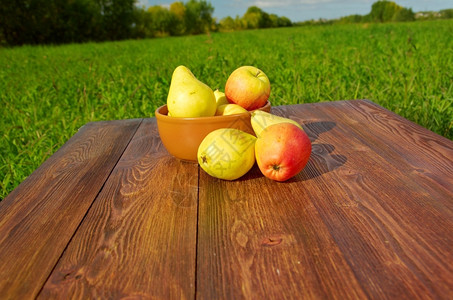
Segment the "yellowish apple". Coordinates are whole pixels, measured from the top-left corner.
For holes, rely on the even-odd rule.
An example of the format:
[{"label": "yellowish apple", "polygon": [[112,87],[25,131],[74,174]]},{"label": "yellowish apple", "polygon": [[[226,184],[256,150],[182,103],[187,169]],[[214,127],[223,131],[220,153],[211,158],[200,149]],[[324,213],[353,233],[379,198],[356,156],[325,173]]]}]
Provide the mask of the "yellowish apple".
[{"label": "yellowish apple", "polygon": [[240,130],[231,128],[222,128],[210,132],[203,140],[199,146],[197,153],[197,160],[202,169],[210,175],[217,178],[227,180],[234,180],[246,174],[253,166],[255,162],[255,147],[256,137]]},{"label": "yellowish apple", "polygon": [[214,93],[216,100],[217,107],[221,106],[219,105],[229,104],[229,103],[225,96],[225,93],[220,91],[221,90],[217,89],[214,92]]},{"label": "yellowish apple", "polygon": [[248,113],[248,111],[242,107],[236,104],[224,104],[217,107],[216,114],[215,113],[216,116],[229,115],[245,113]]}]

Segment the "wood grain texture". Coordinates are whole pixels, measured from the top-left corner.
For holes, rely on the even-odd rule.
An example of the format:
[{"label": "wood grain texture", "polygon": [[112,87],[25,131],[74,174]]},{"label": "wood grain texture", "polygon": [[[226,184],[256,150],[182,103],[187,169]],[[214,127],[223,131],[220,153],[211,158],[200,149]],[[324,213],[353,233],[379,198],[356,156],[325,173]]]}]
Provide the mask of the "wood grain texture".
[{"label": "wood grain texture", "polygon": [[38,293],[90,206],[138,127],[140,120],[129,120],[122,122],[100,122],[87,124],[72,138],[0,203],[0,299],[31,299]]},{"label": "wood grain texture", "polygon": [[262,176],[256,165],[240,182],[223,182],[213,179],[202,173],[200,177],[200,209],[198,246],[197,299],[286,299],[290,298],[311,299],[327,298],[350,299],[364,298],[365,294],[325,225],[311,200],[319,192],[314,182],[303,183],[311,185],[312,191],[307,186],[304,190],[293,191],[300,183],[296,181],[284,184],[270,181]]},{"label": "wood grain texture", "polygon": [[195,296],[195,268],[198,178],[198,168],[196,164],[182,162],[170,156],[163,147],[158,136],[155,119],[145,119],[87,215],[82,225],[72,240],[39,296],[43,299],[52,298],[69,299],[117,299],[121,298],[168,299],[189,299]]},{"label": "wood grain texture", "polygon": [[453,299],[453,142],[402,118],[368,100],[358,100],[272,107],[272,113],[296,120],[302,124],[313,144],[311,157],[304,171],[283,184],[264,178],[256,165],[243,177],[235,181],[224,181],[209,176],[195,164],[182,162],[169,155],[160,141],[155,119],[114,121],[88,124],[5,199],[0,204],[0,298],[116,299],[120,298],[173,299]]},{"label": "wood grain texture", "polygon": [[229,299],[292,298],[314,299],[321,298],[346,299],[368,298],[377,299],[453,299],[453,209],[453,143],[368,101],[342,101],[334,102],[275,107],[272,112],[295,120],[302,124],[313,143],[312,155],[307,166],[299,175],[285,183],[277,183],[262,177],[256,168],[239,181],[233,182],[220,181],[202,173],[200,177],[199,205],[197,297],[201,299],[225,298]]}]

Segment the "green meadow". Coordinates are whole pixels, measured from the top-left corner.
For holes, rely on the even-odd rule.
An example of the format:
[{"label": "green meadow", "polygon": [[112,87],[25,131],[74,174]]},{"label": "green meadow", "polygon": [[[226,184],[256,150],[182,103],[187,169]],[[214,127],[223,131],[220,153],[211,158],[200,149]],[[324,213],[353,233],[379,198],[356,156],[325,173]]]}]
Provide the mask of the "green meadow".
[{"label": "green meadow", "polygon": [[272,90],[270,100],[273,106],[301,103],[367,98],[390,110],[443,136],[453,140],[453,20],[406,23],[330,25],[242,31],[204,35],[55,46],[28,46],[0,49],[0,97],[2,112],[0,123],[0,198],[2,199],[70,138],[83,124],[92,121],[133,118],[152,117],[156,108],[165,103],[172,73],[176,66],[185,65],[201,80],[213,88],[223,88],[230,73],[240,65],[255,65],[270,77]]}]

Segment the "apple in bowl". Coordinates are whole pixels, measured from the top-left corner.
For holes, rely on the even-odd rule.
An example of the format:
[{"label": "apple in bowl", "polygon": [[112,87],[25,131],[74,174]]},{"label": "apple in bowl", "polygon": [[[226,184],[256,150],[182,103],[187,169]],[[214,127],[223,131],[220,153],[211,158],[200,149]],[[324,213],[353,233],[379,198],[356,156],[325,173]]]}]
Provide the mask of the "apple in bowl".
[{"label": "apple in bowl", "polygon": [[249,111],[257,109],[265,105],[270,95],[270,82],[266,74],[259,69],[253,66],[242,66],[233,71],[227,80],[225,87],[225,96],[230,103],[237,104]]}]

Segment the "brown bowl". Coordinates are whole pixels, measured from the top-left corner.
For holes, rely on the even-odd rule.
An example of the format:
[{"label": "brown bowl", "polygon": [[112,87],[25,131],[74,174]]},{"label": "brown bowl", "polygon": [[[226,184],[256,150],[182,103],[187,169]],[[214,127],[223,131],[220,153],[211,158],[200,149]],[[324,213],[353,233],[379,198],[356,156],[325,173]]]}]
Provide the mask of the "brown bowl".
[{"label": "brown bowl", "polygon": [[[167,104],[156,109],[155,114],[157,122],[159,134],[163,144],[169,153],[182,160],[197,162],[197,154],[198,148],[205,136],[216,129],[225,128],[234,128],[239,129],[254,135],[253,129],[250,122],[251,112],[232,115],[222,116],[187,118],[174,117],[168,116]],[[269,101],[262,107],[259,110],[270,112],[271,105]]]}]

